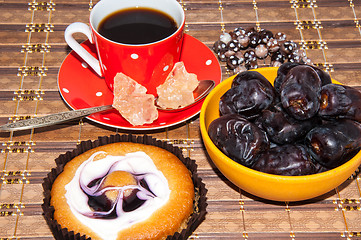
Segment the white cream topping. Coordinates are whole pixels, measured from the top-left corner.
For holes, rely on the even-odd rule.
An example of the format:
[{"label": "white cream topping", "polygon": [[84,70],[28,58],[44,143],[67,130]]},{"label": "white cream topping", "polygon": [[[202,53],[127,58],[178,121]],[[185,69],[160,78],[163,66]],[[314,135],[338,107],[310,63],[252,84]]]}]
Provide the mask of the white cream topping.
[{"label": "white cream topping", "polygon": [[[146,153],[140,151],[126,154],[125,156],[114,156],[108,155],[104,158],[99,160],[93,161],[94,157],[105,152],[100,151],[93,154],[87,161],[83,162],[77,170],[73,179],[65,187],[67,191],[65,195],[68,204],[72,212],[81,223],[87,226],[91,229],[103,239],[112,240],[116,240],[118,232],[131,226],[147,219],[156,211],[164,205],[169,200],[170,191],[167,180],[162,173],[157,169],[152,160]],[[141,175],[148,184],[150,192],[140,186],[128,186],[133,189],[138,189],[137,195],[140,199],[147,200],[140,207],[130,212],[123,212],[121,206],[116,206],[117,218],[98,218],[90,217],[94,212],[88,205],[88,197],[84,192],[82,188],[87,188],[86,191],[91,191],[96,192],[96,189],[86,187],[89,183],[106,175],[114,171],[125,171],[137,176]],[[122,193],[123,189],[117,189]],[[117,199],[122,201],[121,197]]]}]

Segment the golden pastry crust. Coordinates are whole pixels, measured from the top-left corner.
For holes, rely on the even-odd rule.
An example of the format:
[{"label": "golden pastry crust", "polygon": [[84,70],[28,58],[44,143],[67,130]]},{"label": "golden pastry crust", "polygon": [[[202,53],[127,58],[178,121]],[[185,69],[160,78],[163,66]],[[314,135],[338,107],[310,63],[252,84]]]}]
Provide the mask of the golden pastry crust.
[{"label": "golden pastry crust", "polygon": [[63,228],[68,228],[69,231],[73,231],[94,239],[101,239],[93,231],[79,222],[77,218],[73,215],[68,205],[65,196],[66,191],[65,187],[73,178],[78,167],[94,153],[100,151],[105,151],[108,155],[121,156],[131,152],[143,151],[152,159],[155,165],[163,174],[168,181],[168,184],[171,191],[168,202],[155,212],[147,219],[119,232],[118,239],[164,239],[169,235],[173,234],[181,229],[193,211],[194,187],[189,170],[184,165],[175,155],[163,149],[154,146],[127,142],[119,142],[98,147],[90,150],[76,157],[66,164],[62,173],[58,176],[53,184],[51,191],[51,205],[55,208],[54,217]]}]

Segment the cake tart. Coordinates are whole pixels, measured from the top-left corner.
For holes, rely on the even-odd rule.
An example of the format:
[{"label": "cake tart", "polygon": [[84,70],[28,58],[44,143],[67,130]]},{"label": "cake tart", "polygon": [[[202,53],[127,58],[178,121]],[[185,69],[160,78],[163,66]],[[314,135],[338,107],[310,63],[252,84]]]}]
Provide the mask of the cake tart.
[{"label": "cake tart", "polygon": [[[58,167],[52,171],[44,182],[45,197],[43,207],[46,218],[55,236],[73,235],[70,239],[88,238],[95,239],[164,239],[177,237],[173,239],[184,239],[189,236],[203,218],[205,214],[205,189],[195,172],[194,161],[178,157],[180,152],[172,153],[176,148],[145,136],[130,142],[121,140],[120,136],[116,135],[119,141],[113,141],[114,137],[98,140],[95,146],[84,148],[72,157],[67,153],[60,162],[58,158]],[[134,136],[122,136],[125,138],[134,140]],[[153,145],[145,144],[141,142],[153,142]]]}]

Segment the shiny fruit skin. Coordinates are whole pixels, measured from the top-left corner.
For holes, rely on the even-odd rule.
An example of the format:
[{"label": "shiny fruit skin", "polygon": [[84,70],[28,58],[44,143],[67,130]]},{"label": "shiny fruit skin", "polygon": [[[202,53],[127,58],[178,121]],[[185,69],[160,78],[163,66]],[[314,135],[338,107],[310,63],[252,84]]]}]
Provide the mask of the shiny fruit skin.
[{"label": "shiny fruit skin", "polygon": [[358,151],[361,145],[361,124],[352,120],[345,119],[337,121],[333,121],[314,128],[306,135],[305,139],[305,143],[309,150],[313,158],[319,163],[324,166],[328,168],[333,168],[338,166],[342,164],[350,158],[350,154],[354,154],[354,151]]},{"label": "shiny fruit skin", "polygon": [[354,88],[347,86],[335,84],[329,84],[322,87],[320,94],[320,108],[318,113],[320,117],[329,118],[346,118],[361,122],[361,92]]},{"label": "shiny fruit skin", "polygon": [[271,148],[267,151],[263,152],[255,162],[255,164],[251,167],[256,170],[272,174],[291,176],[296,176],[307,175],[312,174],[316,172],[316,168],[312,161],[310,156],[307,150],[303,145],[295,144],[285,144],[287,145],[278,146]]},{"label": "shiny fruit skin", "polygon": [[269,148],[269,142],[265,133],[252,123],[238,115],[234,114],[230,114],[218,118],[211,122],[208,129],[209,136],[216,146],[225,154],[235,161],[245,166],[249,167],[254,163],[256,155]]}]

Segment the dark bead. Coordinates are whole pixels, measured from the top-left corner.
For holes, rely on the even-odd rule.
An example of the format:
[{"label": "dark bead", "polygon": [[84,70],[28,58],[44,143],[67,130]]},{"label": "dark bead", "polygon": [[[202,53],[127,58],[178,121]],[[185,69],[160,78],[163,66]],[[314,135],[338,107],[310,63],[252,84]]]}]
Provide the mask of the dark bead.
[{"label": "dark bead", "polygon": [[263,44],[267,44],[269,41],[269,40],[273,38],[273,33],[271,31],[264,29],[262,29],[259,33],[261,41]]},{"label": "dark bead", "polygon": [[222,51],[226,51],[227,47],[227,44],[219,40],[215,42],[214,43],[212,47],[213,51],[216,53],[218,53]]},{"label": "dark bead", "polygon": [[257,31],[256,27],[250,27],[246,29],[245,34],[245,35],[250,36],[252,34],[257,32]]},{"label": "dark bead", "polygon": [[222,52],[218,52],[217,55],[220,61],[222,62],[226,62],[227,60],[227,56],[226,51],[220,51]]},{"label": "dark bead", "polygon": [[293,52],[287,55],[287,57],[288,61],[291,62],[296,62],[298,63],[302,61],[302,60],[301,56],[294,52]]},{"label": "dark bead", "polygon": [[285,33],[279,32],[275,34],[274,37],[280,44],[286,41],[287,37],[287,35]]},{"label": "dark bead", "polygon": [[252,32],[254,33],[250,34],[249,39],[250,37],[250,42],[249,46],[253,48],[254,48],[260,44],[261,43],[261,39],[259,33],[257,32]]},{"label": "dark bead", "polygon": [[248,69],[246,70],[257,69],[258,67],[258,62],[256,61],[252,61],[250,62],[245,62],[245,67]]},{"label": "dark bead", "polygon": [[234,32],[234,33],[237,37],[243,35],[247,34],[246,33],[246,30],[244,28],[240,27],[236,28],[235,28],[233,32]]},{"label": "dark bead", "polygon": [[234,55],[230,56],[227,60],[227,66],[231,69],[233,70],[234,69],[238,66],[242,64],[244,60],[242,57],[241,59]]},{"label": "dark bead", "polygon": [[281,51],[277,51],[273,53],[272,53],[271,57],[271,61],[277,61],[283,63],[284,63],[284,62],[286,58],[286,57]]},{"label": "dark bead", "polygon": [[244,52],[244,59],[245,67],[248,69],[253,69],[258,67],[257,64],[257,57],[255,51],[253,49],[249,49]]},{"label": "dark bead", "polygon": [[256,61],[257,61],[257,57],[255,51],[252,49],[250,49],[246,51],[245,50],[244,55],[245,61],[249,62]]},{"label": "dark bead", "polygon": [[241,49],[241,45],[238,40],[231,40],[227,45],[227,49],[232,51],[237,52]]},{"label": "dark bead", "polygon": [[281,43],[280,50],[286,55],[290,54],[298,48],[297,44],[295,42],[291,41],[287,41],[282,44]]},{"label": "dark bead", "polygon": [[229,35],[230,35],[232,40],[236,40],[238,36],[237,35],[235,32],[231,31],[230,33],[229,31]]}]

